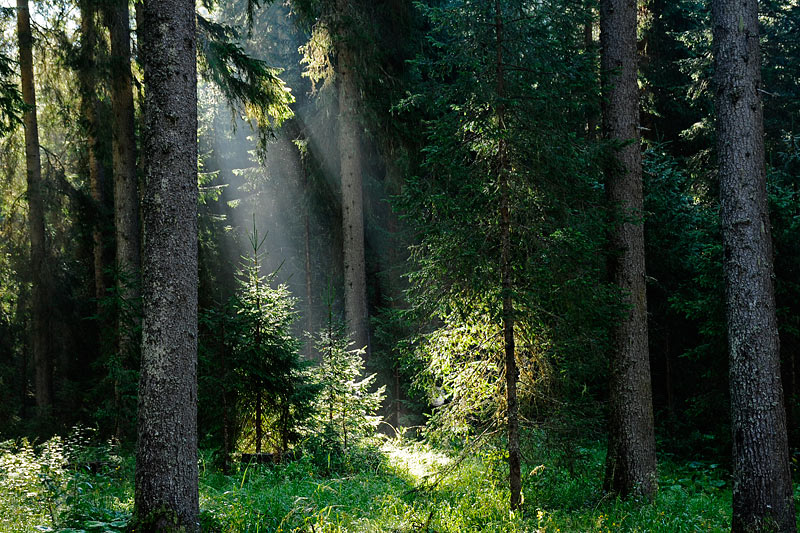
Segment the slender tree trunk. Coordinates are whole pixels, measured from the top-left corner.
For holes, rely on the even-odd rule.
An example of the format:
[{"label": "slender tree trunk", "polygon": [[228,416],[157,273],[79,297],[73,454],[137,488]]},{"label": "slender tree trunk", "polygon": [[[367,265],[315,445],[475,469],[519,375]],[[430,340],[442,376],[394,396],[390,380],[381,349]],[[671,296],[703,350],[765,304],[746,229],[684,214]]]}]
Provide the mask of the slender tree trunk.
[{"label": "slender tree trunk", "polygon": [[[588,139],[592,140],[596,138],[597,134],[598,117],[593,106],[589,106],[587,112],[586,121],[586,135]],[[584,47],[586,52],[589,53],[594,54],[596,44],[593,37],[594,27],[594,23],[592,19],[588,19],[584,24]],[[591,7],[588,7],[589,12],[591,13]]]},{"label": "slender tree trunk", "polygon": [[260,455],[262,451],[263,431],[262,418],[263,420],[262,405],[262,387],[259,379],[257,387],[255,401],[255,428],[256,432],[255,439],[256,440],[255,447],[255,454]]},{"label": "slender tree trunk", "polygon": [[655,447],[647,324],[644,247],[643,202],[637,74],[637,0],[600,0],[602,89],[604,93],[603,132],[606,139],[617,144],[613,166],[606,171],[606,196],[611,216],[609,266],[609,277],[623,295],[625,308],[618,323],[612,326],[611,338],[610,430],[605,483],[606,489],[625,496],[634,495],[652,499],[657,489]]},{"label": "slender tree trunk", "polygon": [[86,125],[87,148],[90,191],[96,210],[93,227],[93,246],[95,289],[95,297],[98,301],[106,295],[106,246],[103,229],[106,214],[105,203],[106,176],[101,160],[99,139],[100,131],[97,109],[99,104],[96,93],[96,66],[95,53],[97,46],[97,35],[95,21],[96,6],[92,0],[81,0],[80,5],[81,17],[80,21],[81,33],[81,57],[78,75],[81,98],[81,112]]},{"label": "slender tree trunk", "polygon": [[502,314],[504,338],[507,409],[510,498],[510,506],[513,511],[521,506],[521,462],[520,453],[517,388],[519,377],[515,354],[513,290],[510,259],[511,248],[510,239],[511,226],[510,211],[509,163],[507,145],[504,136],[506,127],[505,120],[505,106],[502,102],[505,97],[505,78],[503,52],[503,16],[499,0],[495,0],[496,60],[496,91],[499,102],[497,109],[498,126],[501,137],[499,141],[497,159],[497,172],[500,192],[501,238],[501,256]]},{"label": "slender tree trunk", "polygon": [[19,55],[23,101],[27,106],[23,114],[25,133],[25,143],[27,182],[27,195],[29,210],[29,228],[31,244],[32,312],[32,338],[35,373],[35,395],[37,408],[40,415],[46,414],[52,406],[53,392],[53,364],[50,348],[49,291],[49,275],[47,271],[43,191],[36,105],[32,49],[33,39],[30,24],[30,15],[27,0],[17,0],[17,21],[19,44]]},{"label": "slender tree trunk", "polygon": [[131,67],[130,26],[127,0],[110,0],[106,6],[105,19],[109,30],[111,45],[111,100],[113,116],[112,127],[113,178],[114,184],[114,223],[116,239],[116,265],[119,277],[119,294],[128,304],[120,315],[118,324],[119,352],[122,358],[135,352],[135,337],[132,332],[138,325],[138,318],[129,305],[139,298],[139,275],[141,267],[139,197],[137,178],[135,122]]},{"label": "slender tree trunk", "polygon": [[142,357],[140,378],[135,503],[135,518],[142,531],[198,531],[199,504],[197,454],[197,239],[197,128],[195,3],[187,0],[145,0],[142,4],[141,44],[140,49],[146,92],[143,145],[144,161],[144,225]]},{"label": "slender tree trunk", "polygon": [[[362,179],[362,167],[357,109],[359,102],[358,90],[353,67],[355,52],[347,35],[342,35],[338,50],[339,110],[339,145],[342,198],[343,250],[345,317],[357,348],[366,348],[365,358],[369,359],[370,347],[366,282]],[[349,0],[336,0],[341,20],[349,16]]]},{"label": "slender tree trunk", "polygon": [[712,8],[720,193],[727,311],[733,452],[733,531],[795,531],[795,517],[780,369],[779,342],[775,309],[770,221],[768,216],[763,137],[763,120],[760,93],[760,56],[757,1],[753,0],[713,0]]},{"label": "slender tree trunk", "polygon": [[664,345],[665,371],[665,384],[667,403],[667,409],[670,416],[674,417],[675,412],[674,405],[674,399],[672,379],[670,344],[670,332],[667,328],[665,332]]},{"label": "slender tree trunk", "polygon": [[[308,171],[306,159],[307,154],[301,154],[302,190],[304,207],[304,254],[306,305],[306,330],[310,333],[314,331],[313,302],[312,269],[311,252],[310,211],[310,202],[308,182]],[[314,358],[314,347],[313,342],[308,341],[305,346],[306,357],[310,360]]]},{"label": "slender tree trunk", "polygon": [[226,310],[223,306],[221,318],[221,328],[219,340],[219,347],[221,356],[222,376],[221,392],[223,423],[223,458],[222,469],[224,474],[230,473],[230,462],[232,450],[231,441],[231,420],[229,410],[229,394],[228,390],[229,376],[229,370],[227,358],[226,327]]}]

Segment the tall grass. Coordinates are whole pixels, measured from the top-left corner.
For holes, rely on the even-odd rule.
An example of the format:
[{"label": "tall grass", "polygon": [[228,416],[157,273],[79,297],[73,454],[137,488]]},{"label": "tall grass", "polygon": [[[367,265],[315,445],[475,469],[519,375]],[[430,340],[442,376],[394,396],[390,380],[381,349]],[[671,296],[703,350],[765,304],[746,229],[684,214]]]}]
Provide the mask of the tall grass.
[{"label": "tall grass", "polygon": [[[501,443],[465,453],[440,451],[422,443],[392,440],[372,441],[344,456],[308,453],[297,461],[280,465],[240,465],[232,475],[223,475],[201,454],[201,516],[203,531],[218,532],[460,532],[522,532],[637,531],[646,532],[723,531],[730,529],[730,492],[727,473],[715,463],[697,462],[683,464],[667,458],[660,463],[660,489],[654,504],[620,500],[603,495],[599,489],[603,468],[603,444],[599,442],[556,452],[541,435],[531,434],[527,439],[523,510],[509,512],[506,462]],[[133,459],[112,445],[90,446],[84,437],[57,438],[37,446],[25,440],[0,443],[0,532],[60,531],[124,531],[133,505]]]}]

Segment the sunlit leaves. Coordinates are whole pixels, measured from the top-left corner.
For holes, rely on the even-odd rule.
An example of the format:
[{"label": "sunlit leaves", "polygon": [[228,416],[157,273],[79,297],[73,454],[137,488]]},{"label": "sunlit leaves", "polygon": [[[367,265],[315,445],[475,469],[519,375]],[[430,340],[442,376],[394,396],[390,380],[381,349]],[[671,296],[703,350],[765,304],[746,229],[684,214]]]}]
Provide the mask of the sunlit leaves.
[{"label": "sunlit leaves", "polygon": [[218,87],[227,100],[232,112],[239,111],[257,127],[262,150],[276,127],[293,115],[289,106],[294,100],[289,89],[279,77],[279,70],[269,66],[263,61],[247,54],[238,42],[240,37],[237,31],[231,27],[210,20],[198,15],[198,47],[199,73]]}]

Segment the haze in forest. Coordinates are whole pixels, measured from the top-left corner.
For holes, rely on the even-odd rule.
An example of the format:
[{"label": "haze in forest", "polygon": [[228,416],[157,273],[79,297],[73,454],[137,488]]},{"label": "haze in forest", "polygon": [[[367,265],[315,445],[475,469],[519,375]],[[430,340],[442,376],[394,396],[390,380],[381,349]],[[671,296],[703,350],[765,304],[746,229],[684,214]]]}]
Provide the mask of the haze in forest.
[{"label": "haze in forest", "polygon": [[797,0],[566,1],[380,0],[202,0],[0,0],[0,531],[111,531],[423,531],[796,531],[800,432],[800,272],[800,5]]}]

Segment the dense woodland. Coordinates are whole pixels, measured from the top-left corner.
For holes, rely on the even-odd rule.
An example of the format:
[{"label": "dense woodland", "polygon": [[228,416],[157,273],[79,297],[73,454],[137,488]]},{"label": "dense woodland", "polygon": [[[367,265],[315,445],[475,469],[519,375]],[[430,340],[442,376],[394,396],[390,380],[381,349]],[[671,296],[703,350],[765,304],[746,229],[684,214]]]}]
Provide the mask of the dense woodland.
[{"label": "dense woodland", "polygon": [[796,531],[800,432],[800,5],[797,0],[199,0],[16,0],[0,10],[0,531]]}]

